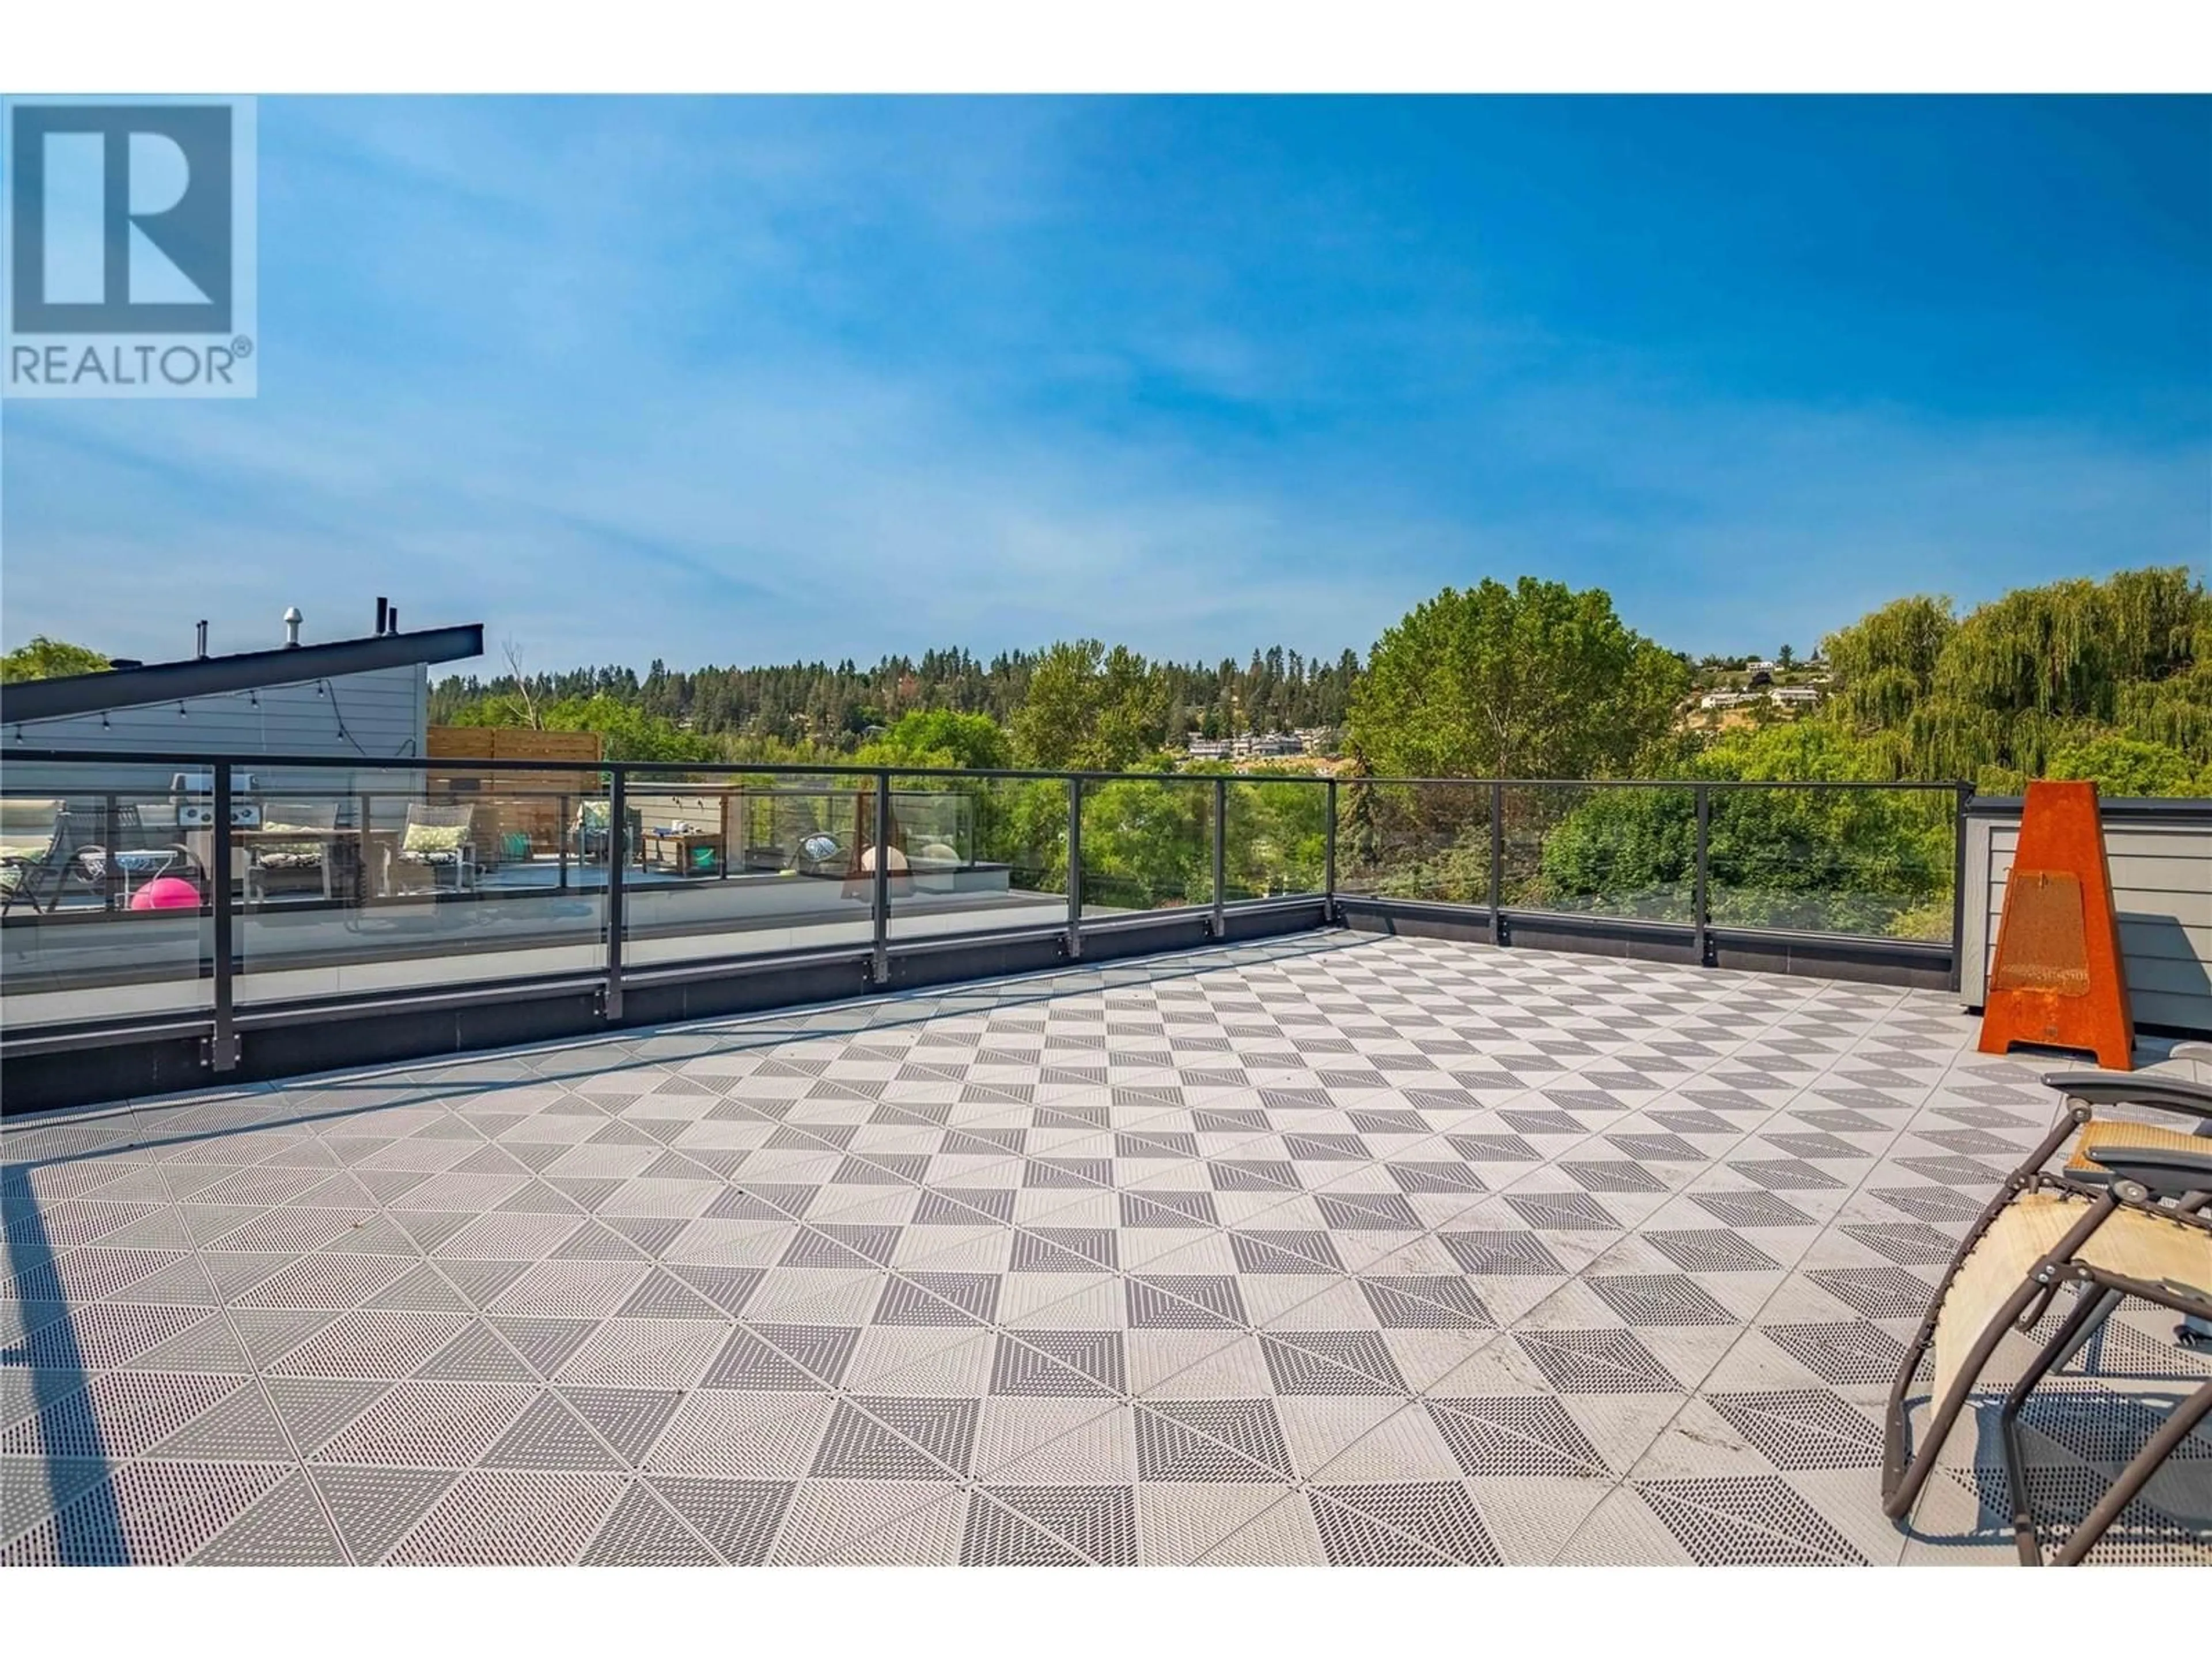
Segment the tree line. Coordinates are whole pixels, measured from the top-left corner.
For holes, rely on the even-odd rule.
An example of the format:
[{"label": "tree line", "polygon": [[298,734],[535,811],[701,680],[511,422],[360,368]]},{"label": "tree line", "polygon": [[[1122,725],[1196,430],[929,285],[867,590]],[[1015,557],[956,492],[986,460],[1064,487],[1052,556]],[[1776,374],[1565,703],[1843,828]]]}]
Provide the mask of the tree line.
[{"label": "tree line", "polygon": [[[447,678],[429,689],[432,723],[597,731],[613,759],[985,765],[1112,771],[1173,769],[1185,737],[1317,726],[1340,732],[1347,775],[1542,779],[1795,777],[1805,781],[1966,781],[1984,793],[2012,793],[2031,777],[2092,777],[2110,794],[2212,794],[2212,596],[2190,568],[2170,566],[2019,588],[1962,614],[1947,596],[1897,599],[1819,641],[1831,681],[1816,711],[1790,721],[1765,708],[1749,730],[1697,731],[1685,717],[1701,666],[1627,626],[1607,592],[1528,577],[1447,589],[1407,612],[1367,653],[1312,658],[1278,647],[1209,665],[1149,659],[1127,647],[1081,639],[982,659],[958,647],[878,661],[675,670],[656,659],[642,677],[626,665],[527,672],[510,652],[507,674]],[[95,651],[40,636],[0,659],[7,680],[99,671],[107,664]]]},{"label": "tree line", "polygon": [[[1249,732],[1340,726],[1362,661],[1351,649],[1330,659],[1276,646],[1210,665],[1148,659],[1125,648],[1087,641],[1000,653],[987,662],[960,647],[885,657],[869,668],[847,661],[678,670],[656,658],[642,677],[624,665],[534,673],[513,662],[504,675],[452,677],[432,687],[429,715],[438,724],[528,724],[552,718],[576,719],[598,699],[635,709],[678,732],[736,741],[716,749],[763,759],[775,750],[848,752],[917,709],[983,715],[1011,729],[1042,692],[1064,704],[1067,694],[1105,697],[1114,703],[1107,723],[1127,729],[1108,747],[1130,758],[1179,743],[1189,731],[1216,738]],[[1039,742],[1048,742],[1048,718],[1037,721]]]}]

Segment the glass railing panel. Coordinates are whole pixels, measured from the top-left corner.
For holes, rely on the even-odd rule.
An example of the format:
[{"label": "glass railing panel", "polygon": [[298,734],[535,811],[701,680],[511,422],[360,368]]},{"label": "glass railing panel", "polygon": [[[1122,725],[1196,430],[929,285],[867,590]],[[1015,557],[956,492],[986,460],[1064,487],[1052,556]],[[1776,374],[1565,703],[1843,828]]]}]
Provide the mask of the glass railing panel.
[{"label": "glass railing panel", "polygon": [[282,768],[257,772],[252,789],[236,792],[243,817],[232,835],[239,1006],[307,999],[405,994],[495,981],[598,971],[605,965],[607,871],[617,839],[610,830],[609,787],[599,769],[481,769],[441,760],[438,776],[398,768]]},{"label": "glass railing panel", "polygon": [[1086,781],[1083,789],[1081,853],[1082,910],[1085,919],[1210,905],[1212,902],[1212,836],[1215,787],[1211,775],[1191,776],[1141,776]]},{"label": "glass railing panel", "polygon": [[1337,890],[1342,895],[1479,906],[1488,905],[1491,862],[1491,788],[1486,783],[1406,783],[1346,778],[1338,784]]},{"label": "glass railing panel", "polygon": [[1322,893],[1326,881],[1328,787],[1321,779],[1247,775],[1232,781],[1227,788],[1224,818],[1224,898],[1232,901]]},{"label": "glass railing panel", "polygon": [[1695,921],[1696,814],[1694,792],[1689,785],[1593,784],[1507,785],[1503,791],[1502,884],[1507,908],[1689,924]]},{"label": "glass railing panel", "polygon": [[624,877],[625,966],[635,969],[830,948],[866,948],[873,938],[874,779],[865,775],[775,773],[729,769],[626,773],[626,793],[639,835],[639,854]]},{"label": "glass railing panel", "polygon": [[1956,823],[1955,798],[1950,791],[1874,786],[1825,787],[1796,785],[1733,787],[1717,785],[1711,787],[1709,866],[1710,920],[1716,925],[1948,943],[1952,934]]},{"label": "glass railing panel", "polygon": [[894,939],[914,939],[1065,925],[1069,784],[1062,779],[1030,780],[924,775],[892,778],[892,853],[889,861],[890,933]]},{"label": "glass railing panel", "polygon": [[212,813],[189,792],[176,791],[170,767],[130,763],[10,762],[0,795],[0,1022],[11,1030],[55,1024],[147,1019],[204,1013],[212,1006]]}]

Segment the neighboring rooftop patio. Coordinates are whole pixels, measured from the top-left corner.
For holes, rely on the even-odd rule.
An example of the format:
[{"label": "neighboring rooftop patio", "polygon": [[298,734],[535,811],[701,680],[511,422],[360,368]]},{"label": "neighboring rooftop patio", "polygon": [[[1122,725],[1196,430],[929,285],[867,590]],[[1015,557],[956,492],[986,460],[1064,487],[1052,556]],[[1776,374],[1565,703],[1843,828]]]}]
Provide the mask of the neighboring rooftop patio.
[{"label": "neighboring rooftop patio", "polygon": [[[1942,993],[1334,932],[871,1000],[8,1121],[0,1132],[11,1282],[0,1309],[0,1561],[1316,1564],[2011,1562],[2010,1504],[1993,1433],[1960,1432],[1906,1531],[1879,1512],[1880,1405],[1954,1241],[2054,1114],[2035,1060],[1976,1054],[1974,1022]],[[2172,1315],[2129,1305],[2031,1408],[2030,1453],[2045,1519],[2069,1526],[2209,1359],[2171,1341]],[[2212,1442],[2200,1430],[2097,1548],[2097,1561],[2212,1561]]]}]

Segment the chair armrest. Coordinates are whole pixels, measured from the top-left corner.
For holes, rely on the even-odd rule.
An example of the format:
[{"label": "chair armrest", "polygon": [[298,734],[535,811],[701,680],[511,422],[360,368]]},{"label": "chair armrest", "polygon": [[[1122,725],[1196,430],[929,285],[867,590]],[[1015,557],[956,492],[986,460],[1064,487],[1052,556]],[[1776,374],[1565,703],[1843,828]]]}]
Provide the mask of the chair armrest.
[{"label": "chair armrest", "polygon": [[2175,1079],[2094,1073],[2045,1074],[2042,1083],[2064,1096],[2092,1106],[2134,1106],[2168,1111],[2212,1121],[2212,1087]]},{"label": "chair armrest", "polygon": [[2164,1146],[2135,1147],[2119,1144],[2100,1145],[2094,1154],[2097,1164],[2117,1177],[2135,1180],[2154,1193],[2167,1194],[2212,1191],[2212,1143],[2207,1143],[2206,1152],[2200,1153]]}]

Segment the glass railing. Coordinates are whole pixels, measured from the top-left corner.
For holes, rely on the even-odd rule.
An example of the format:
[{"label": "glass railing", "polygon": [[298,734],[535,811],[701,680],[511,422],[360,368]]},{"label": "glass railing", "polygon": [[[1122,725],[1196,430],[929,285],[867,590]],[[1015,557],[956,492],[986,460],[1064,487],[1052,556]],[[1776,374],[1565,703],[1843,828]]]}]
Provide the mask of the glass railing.
[{"label": "glass railing", "polygon": [[1405,782],[1362,779],[1337,784],[1337,896],[1405,899],[1474,908],[1495,902],[1504,911],[1672,925],[1948,944],[1954,930],[1960,793],[1951,786],[1614,781],[1562,783]]},{"label": "glass railing", "polygon": [[1943,791],[1886,787],[1820,788],[1774,786],[1711,792],[1708,836],[1709,909],[1713,925],[1948,943],[1952,939],[1960,817],[1955,798]]},{"label": "glass railing", "polygon": [[1082,915],[1085,919],[1212,906],[1215,889],[1213,866],[1216,779],[1205,775],[1162,775],[1087,781],[1082,787],[1079,857]]},{"label": "glass railing", "polygon": [[1326,891],[1329,791],[1310,778],[1270,777],[1261,775],[1235,778],[1225,787],[1224,801],[1224,893],[1226,902],[1322,895]]},{"label": "glass railing", "polygon": [[1686,785],[1507,785],[1502,791],[1502,902],[1505,908],[1626,920],[1688,923],[1694,922],[1697,823],[1694,790]]},{"label": "glass railing", "polygon": [[[16,753],[0,799],[0,1014],[11,1031],[64,1024],[136,1021],[568,976],[591,978],[817,951],[867,954],[933,940],[1042,932],[1272,900],[1413,901],[1488,914],[1944,943],[1953,935],[1960,800],[1948,787],[1730,783],[1413,781],[1258,773],[1120,775],[436,761],[419,769],[180,757],[53,760]],[[228,775],[230,822],[216,823],[217,773]]]},{"label": "glass railing", "polygon": [[1345,895],[1444,904],[1487,906],[1492,901],[1492,830],[1494,790],[1486,783],[1412,783],[1361,779],[1342,781],[1337,787],[1337,891]]},{"label": "glass railing", "polygon": [[892,854],[887,864],[888,937],[902,940],[936,939],[1019,928],[1062,927],[1067,921],[1068,781],[1057,778],[921,775],[892,777],[890,800]]},{"label": "glass railing", "polygon": [[167,787],[167,768],[56,763],[48,766],[11,764],[0,794],[0,1020],[11,1026],[112,1020],[120,1023],[204,1013],[211,1003],[214,912],[209,872],[211,815]]},{"label": "glass railing", "polygon": [[395,996],[508,980],[595,974],[605,963],[611,783],[599,770],[538,763],[529,772],[460,772],[448,761],[429,774],[388,769],[283,768],[234,793],[240,809],[231,831],[236,1003],[240,1008],[336,997]]},{"label": "glass railing", "polygon": [[872,868],[876,807],[874,780],[865,774],[749,769],[624,772],[624,806],[637,838],[637,850],[624,868],[623,963],[636,969],[838,947],[866,947],[874,936]]}]

